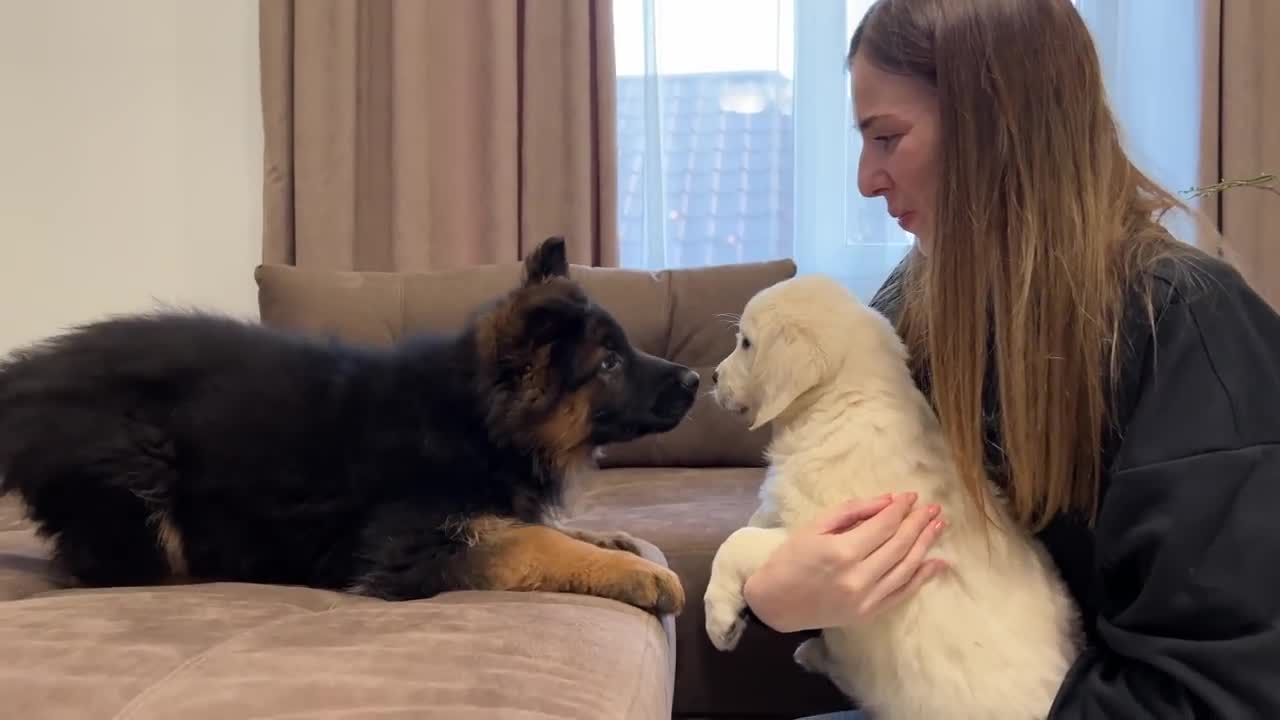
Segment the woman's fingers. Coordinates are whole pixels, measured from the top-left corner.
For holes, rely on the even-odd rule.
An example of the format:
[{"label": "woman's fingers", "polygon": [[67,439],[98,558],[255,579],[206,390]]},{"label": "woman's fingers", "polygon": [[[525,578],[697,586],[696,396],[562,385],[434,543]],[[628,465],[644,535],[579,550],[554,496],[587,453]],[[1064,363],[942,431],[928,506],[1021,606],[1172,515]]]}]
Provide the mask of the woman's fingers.
[{"label": "woman's fingers", "polygon": [[829,534],[842,532],[856,524],[874,516],[890,504],[891,496],[886,495],[868,500],[853,500],[847,501],[818,517],[813,524],[814,531],[818,534]]},{"label": "woman's fingers", "polygon": [[[860,563],[855,572],[864,575],[866,586],[870,587],[901,564],[910,553],[915,552],[921,548],[921,540],[926,538],[926,530],[938,519],[941,509],[936,503],[914,508],[897,527],[891,537],[872,552]],[[920,559],[924,558],[921,552]]]},{"label": "woman's fingers", "polygon": [[862,609],[864,613],[875,613],[887,607],[891,598],[902,598],[912,592],[912,583],[917,587],[945,566],[941,561],[925,561],[926,554],[945,527],[945,521],[930,518],[922,530],[915,536],[914,541],[907,553],[875,583],[863,600]]},{"label": "woman's fingers", "polygon": [[917,499],[917,494],[912,492],[895,495],[887,507],[849,531],[844,535],[846,546],[852,554],[852,561],[860,562],[887,541],[895,534]]}]

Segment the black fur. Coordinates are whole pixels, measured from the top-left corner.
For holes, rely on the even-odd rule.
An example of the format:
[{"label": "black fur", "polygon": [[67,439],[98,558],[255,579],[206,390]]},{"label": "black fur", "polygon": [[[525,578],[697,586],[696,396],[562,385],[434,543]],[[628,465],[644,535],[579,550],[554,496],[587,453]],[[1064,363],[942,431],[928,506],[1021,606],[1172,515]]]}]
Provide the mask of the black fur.
[{"label": "black fur", "polygon": [[[359,347],[204,314],[162,314],[117,318],[87,325],[17,353],[0,365],[0,491],[20,494],[42,533],[54,540],[57,557],[76,578],[88,585],[150,584],[184,571],[192,578],[287,584],[350,590],[390,599],[420,598],[471,585],[460,528],[469,517],[494,516],[538,523],[559,501],[565,472],[595,446],[668,430],[682,419],[692,403],[698,377],[687,368],[635,351],[614,320],[569,280],[562,241],[552,238],[528,258],[523,285],[477,313],[464,332],[452,337],[417,336],[392,349]],[[167,555],[158,534],[166,524],[181,538],[180,566]],[[565,409],[576,398],[590,413],[573,415]]]}]

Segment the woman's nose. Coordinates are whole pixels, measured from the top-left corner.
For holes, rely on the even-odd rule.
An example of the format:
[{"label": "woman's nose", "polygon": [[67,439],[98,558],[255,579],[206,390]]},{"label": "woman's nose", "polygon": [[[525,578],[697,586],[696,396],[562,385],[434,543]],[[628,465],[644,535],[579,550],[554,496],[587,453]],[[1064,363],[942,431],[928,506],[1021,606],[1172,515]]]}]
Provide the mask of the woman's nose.
[{"label": "woman's nose", "polygon": [[879,164],[868,160],[864,152],[860,157],[857,176],[858,191],[864,196],[870,198],[885,194],[892,184],[889,176]]}]

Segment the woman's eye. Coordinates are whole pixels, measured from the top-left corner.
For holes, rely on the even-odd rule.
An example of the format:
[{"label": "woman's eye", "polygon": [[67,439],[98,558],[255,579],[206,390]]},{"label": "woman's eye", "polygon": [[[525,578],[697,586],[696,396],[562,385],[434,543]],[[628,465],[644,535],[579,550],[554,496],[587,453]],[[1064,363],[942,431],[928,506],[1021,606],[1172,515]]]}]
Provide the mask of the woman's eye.
[{"label": "woman's eye", "polygon": [[874,137],[873,139],[881,144],[888,145],[900,138],[902,134],[894,134],[890,135],[882,135]]}]

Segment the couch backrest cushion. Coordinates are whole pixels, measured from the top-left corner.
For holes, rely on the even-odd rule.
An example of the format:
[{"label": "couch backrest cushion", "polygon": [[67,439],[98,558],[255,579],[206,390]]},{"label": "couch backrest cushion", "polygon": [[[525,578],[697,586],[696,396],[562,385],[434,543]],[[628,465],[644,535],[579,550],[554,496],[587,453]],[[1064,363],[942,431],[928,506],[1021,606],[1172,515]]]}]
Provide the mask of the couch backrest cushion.
[{"label": "couch backrest cushion", "polygon": [[[742,419],[718,409],[707,393],[713,368],[734,346],[733,320],[754,292],[796,274],[791,260],[647,272],[627,269],[571,266],[571,272],[593,299],[616,316],[637,348],[696,369],[704,378],[703,388],[688,420],[672,432],[606,448],[602,466],[758,466],[763,464],[763,448],[769,437],[767,429],[749,433]],[[521,265],[517,262],[449,270],[403,273],[317,270],[280,265],[261,265],[256,272],[261,320],[267,325],[338,337],[358,342],[386,345],[414,332],[459,330],[478,306],[506,292],[519,282]]]}]

